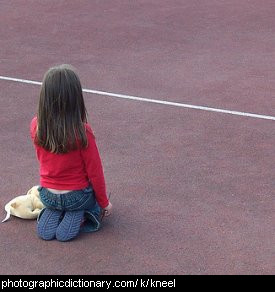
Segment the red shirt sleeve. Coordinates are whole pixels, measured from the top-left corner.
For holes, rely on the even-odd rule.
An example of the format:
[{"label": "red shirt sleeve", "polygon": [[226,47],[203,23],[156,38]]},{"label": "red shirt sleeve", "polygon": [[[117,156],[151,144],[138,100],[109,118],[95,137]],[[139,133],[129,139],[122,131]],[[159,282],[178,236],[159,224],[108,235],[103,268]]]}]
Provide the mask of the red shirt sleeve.
[{"label": "red shirt sleeve", "polygon": [[37,127],[37,117],[35,116],[32,120],[30,124],[30,134],[33,141],[35,138]]},{"label": "red shirt sleeve", "polygon": [[103,170],[101,159],[99,153],[93,133],[91,127],[88,125],[86,125],[86,131],[88,142],[88,147],[81,150],[81,154],[83,158],[85,165],[86,171],[89,179],[95,192],[96,199],[100,207],[104,208],[108,206],[109,202],[106,193],[106,188]]}]

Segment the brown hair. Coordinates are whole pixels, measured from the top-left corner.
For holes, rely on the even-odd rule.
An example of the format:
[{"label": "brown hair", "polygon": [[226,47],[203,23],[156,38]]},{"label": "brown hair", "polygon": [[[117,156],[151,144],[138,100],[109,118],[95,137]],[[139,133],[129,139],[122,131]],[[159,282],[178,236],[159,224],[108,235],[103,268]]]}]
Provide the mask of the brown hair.
[{"label": "brown hair", "polygon": [[47,71],[44,77],[41,89],[37,115],[38,125],[37,123],[36,144],[53,153],[59,154],[68,152],[76,149],[79,147],[87,147],[87,138],[84,123],[87,123],[87,113],[84,102],[81,84],[79,78],[75,72],[74,68],[69,65],[62,65],[51,68]]}]

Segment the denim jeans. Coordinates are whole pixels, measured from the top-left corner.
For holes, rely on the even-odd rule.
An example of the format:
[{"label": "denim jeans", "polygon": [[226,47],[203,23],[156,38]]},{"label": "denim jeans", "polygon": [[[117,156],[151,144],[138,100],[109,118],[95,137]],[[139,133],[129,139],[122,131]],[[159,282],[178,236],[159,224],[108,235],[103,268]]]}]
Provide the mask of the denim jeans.
[{"label": "denim jeans", "polygon": [[72,191],[64,194],[56,194],[52,193],[43,187],[39,187],[38,190],[40,194],[40,198],[45,207],[48,208],[64,211],[70,211],[83,210],[85,211],[84,216],[85,222],[81,229],[82,232],[92,232],[97,231],[100,227],[100,216],[102,211],[95,198],[94,192],[91,186],[84,189]]}]

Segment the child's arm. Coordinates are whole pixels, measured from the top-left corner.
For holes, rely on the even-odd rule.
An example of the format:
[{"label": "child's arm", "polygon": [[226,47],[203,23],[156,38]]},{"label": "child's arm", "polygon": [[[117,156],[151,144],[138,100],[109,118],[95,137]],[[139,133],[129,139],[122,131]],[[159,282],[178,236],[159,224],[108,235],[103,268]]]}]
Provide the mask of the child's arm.
[{"label": "child's arm", "polygon": [[30,124],[30,135],[32,140],[34,141],[36,133],[37,125],[37,117],[35,116],[32,120]]},{"label": "child's arm", "polygon": [[90,181],[95,192],[96,199],[101,208],[105,210],[110,211],[111,205],[107,197],[106,192],[106,188],[104,175],[100,156],[95,140],[95,138],[91,129],[90,126],[86,125],[88,143],[88,147],[81,150],[81,152],[85,165],[87,174]]}]

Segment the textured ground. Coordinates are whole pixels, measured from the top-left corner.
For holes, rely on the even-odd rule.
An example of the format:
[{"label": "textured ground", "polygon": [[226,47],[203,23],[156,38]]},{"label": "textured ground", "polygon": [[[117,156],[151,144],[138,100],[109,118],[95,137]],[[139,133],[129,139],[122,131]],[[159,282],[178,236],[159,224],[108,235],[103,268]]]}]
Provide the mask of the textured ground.
[{"label": "textured ground", "polygon": [[[45,242],[37,238],[34,221],[26,221],[14,218],[9,222],[0,225],[0,274],[275,274],[275,218],[274,181],[275,133],[273,121],[118,99],[85,93],[85,99],[104,165],[108,191],[112,193],[113,215],[105,221],[101,231],[94,234],[86,234],[69,243]],[[77,68],[84,87],[93,89],[178,102],[275,116],[275,49],[275,1],[170,0],[106,1],[70,0],[28,1],[13,0],[0,2],[0,75],[40,81],[48,67],[68,62]],[[0,193],[1,216],[5,217],[4,205],[15,196],[23,193],[39,182],[38,166],[29,135],[29,123],[36,111],[39,92],[39,86],[0,80]]]}]

